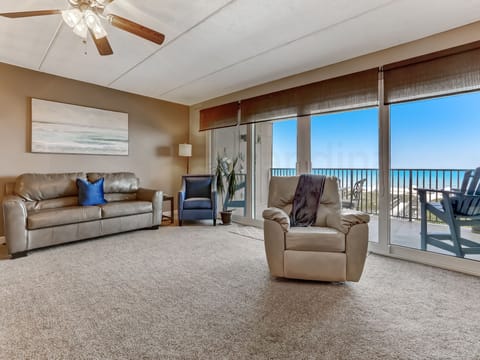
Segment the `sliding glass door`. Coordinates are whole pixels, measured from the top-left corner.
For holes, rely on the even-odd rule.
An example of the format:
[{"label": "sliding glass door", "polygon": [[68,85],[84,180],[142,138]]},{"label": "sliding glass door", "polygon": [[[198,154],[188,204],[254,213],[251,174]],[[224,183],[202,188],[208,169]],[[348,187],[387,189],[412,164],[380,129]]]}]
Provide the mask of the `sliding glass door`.
[{"label": "sliding glass door", "polygon": [[[218,127],[241,123],[247,125],[213,131],[213,160],[217,154],[240,154],[244,165],[245,182],[243,214],[251,220],[261,220],[262,211],[267,207],[269,178],[273,176],[289,176],[307,172],[338,176],[343,206],[354,208],[370,214],[370,251],[477,274],[480,257],[480,229],[475,224],[461,227],[460,233],[455,229],[464,224],[456,218],[451,221],[450,228],[437,216],[421,211],[419,196],[426,192],[424,204],[441,209],[450,209],[440,191],[461,188],[468,171],[480,166],[478,151],[478,135],[480,131],[480,82],[478,77],[480,49],[476,43],[472,43],[367,70],[250,98],[216,107],[205,113],[203,129],[211,129],[216,122]],[[478,255],[470,248],[465,261],[461,253],[448,250],[448,245],[456,244],[442,235],[437,237],[424,235],[430,233],[452,233],[452,229],[458,237],[464,238],[463,244],[469,247],[478,246]],[[284,120],[271,120],[285,117],[298,113],[298,118]]]},{"label": "sliding glass door", "polygon": [[[440,207],[445,205],[442,200],[442,193],[434,190],[445,190],[460,189],[466,171],[480,166],[480,158],[478,151],[478,145],[480,130],[480,92],[474,92],[432,99],[415,101],[391,105],[390,109],[391,135],[391,168],[390,173],[391,211],[391,244],[416,249],[422,249],[420,232],[422,217],[420,210],[419,194],[417,189],[421,188],[433,190],[427,192],[426,199],[428,203],[438,203]],[[429,233],[450,234],[450,230],[446,223],[428,212],[426,224]],[[473,227],[461,227],[461,237],[480,243],[480,229]],[[425,251],[455,256],[454,252],[428,244]],[[480,255],[465,255],[468,259],[480,260]],[[452,245],[452,241],[442,240],[446,244]]]},{"label": "sliding glass door", "polygon": [[311,151],[312,173],[336,176],[339,180],[343,207],[364,211],[371,215],[370,234],[370,241],[378,242],[378,148],[378,108],[369,108],[322,115],[311,116]]},{"label": "sliding glass door", "polygon": [[[213,166],[211,172],[214,173],[214,168],[218,157],[225,158],[229,162],[238,159],[236,169],[238,173],[237,178],[237,190],[232,201],[226,203],[228,208],[234,210],[233,217],[242,217],[247,216],[247,177],[248,173],[247,158],[247,125],[239,126],[216,129],[212,131],[212,157],[211,162]],[[227,201],[219,193],[219,208]]]},{"label": "sliding glass door", "polygon": [[253,140],[254,142],[254,154],[253,159],[255,172],[254,173],[254,219],[258,220],[262,220],[262,211],[267,208],[268,196],[268,188],[270,176],[291,176],[296,174],[297,152],[297,119],[288,119],[284,120],[261,122],[255,124]]}]

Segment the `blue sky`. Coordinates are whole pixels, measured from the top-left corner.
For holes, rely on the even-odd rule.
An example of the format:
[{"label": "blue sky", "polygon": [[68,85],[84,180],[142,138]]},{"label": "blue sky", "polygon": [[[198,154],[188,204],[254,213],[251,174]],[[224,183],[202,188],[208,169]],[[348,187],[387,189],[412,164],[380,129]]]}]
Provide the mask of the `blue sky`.
[{"label": "blue sky", "polygon": [[391,107],[391,127],[392,167],[403,168],[472,168],[480,166],[480,92],[465,94],[395,105]]},{"label": "blue sky", "polygon": [[[472,168],[480,166],[480,92],[393,105],[391,107],[391,160],[392,168]],[[313,116],[311,125],[312,137],[312,167],[378,168],[378,109],[372,108],[340,113]],[[296,160],[296,120],[274,122],[273,167],[281,167],[294,168]]]}]

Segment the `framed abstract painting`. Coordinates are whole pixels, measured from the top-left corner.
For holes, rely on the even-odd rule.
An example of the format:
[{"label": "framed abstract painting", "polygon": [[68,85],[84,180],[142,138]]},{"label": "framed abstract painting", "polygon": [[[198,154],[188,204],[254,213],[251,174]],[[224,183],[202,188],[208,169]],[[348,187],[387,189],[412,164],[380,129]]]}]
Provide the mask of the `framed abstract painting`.
[{"label": "framed abstract painting", "polygon": [[128,155],[128,114],[126,113],[68,104],[32,98],[31,103],[32,126],[31,139],[31,151],[35,153],[91,154],[102,155]]}]

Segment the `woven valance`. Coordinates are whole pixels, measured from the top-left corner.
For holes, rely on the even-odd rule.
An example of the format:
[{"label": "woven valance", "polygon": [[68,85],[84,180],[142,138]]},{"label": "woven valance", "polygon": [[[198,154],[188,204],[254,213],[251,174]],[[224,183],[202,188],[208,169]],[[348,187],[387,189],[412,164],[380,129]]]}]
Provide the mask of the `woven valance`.
[{"label": "woven valance", "polygon": [[384,90],[385,95],[384,104],[390,104],[416,100],[461,93],[480,89],[480,41],[456,47],[384,66]]},{"label": "woven valance", "polygon": [[240,124],[246,124],[277,119],[310,115],[378,105],[378,68],[368,70],[330,79],[280,91],[247,99],[241,101],[241,109]]}]

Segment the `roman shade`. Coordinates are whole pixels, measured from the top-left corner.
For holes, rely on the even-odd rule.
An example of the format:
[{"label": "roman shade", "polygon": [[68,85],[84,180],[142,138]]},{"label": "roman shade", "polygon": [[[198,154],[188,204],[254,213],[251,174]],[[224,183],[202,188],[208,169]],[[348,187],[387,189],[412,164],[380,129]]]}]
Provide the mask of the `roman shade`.
[{"label": "roman shade", "polygon": [[240,103],[236,102],[229,103],[213,107],[201,110],[200,111],[200,131],[208,130],[225,127],[236,126],[238,121],[238,116],[239,104]]},{"label": "roman shade", "polygon": [[233,102],[201,110],[200,115],[200,131],[233,126],[237,125],[238,118],[240,118],[240,124],[248,124],[257,122],[288,118],[360,108],[378,105],[378,68],[368,70],[326,80],[250,98],[237,102]]},{"label": "roman shade", "polygon": [[277,119],[310,115],[373,106],[378,105],[378,68],[368,70],[330,79],[255,97],[241,101],[241,107],[240,124],[246,124]]},{"label": "roman shade", "polygon": [[480,89],[480,42],[472,43],[387,65],[383,66],[384,76],[384,92],[385,96],[384,103],[390,104],[461,93]]}]

